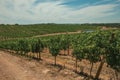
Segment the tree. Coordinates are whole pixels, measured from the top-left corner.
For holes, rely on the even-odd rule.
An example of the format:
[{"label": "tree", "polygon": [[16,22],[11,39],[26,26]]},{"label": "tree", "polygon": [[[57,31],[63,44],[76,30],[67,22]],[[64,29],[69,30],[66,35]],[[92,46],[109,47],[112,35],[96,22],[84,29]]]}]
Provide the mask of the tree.
[{"label": "tree", "polygon": [[89,46],[87,46],[85,50],[87,51],[84,51],[88,53],[86,53],[87,55],[87,59],[90,61],[91,65],[90,71],[90,75],[89,80],[90,78],[92,74],[91,75],[94,64],[95,63],[98,61],[99,61],[99,55],[100,57],[98,50],[99,52],[99,48],[97,46],[93,45]]},{"label": "tree", "polygon": [[102,31],[98,31],[98,32],[91,33],[88,37],[86,40],[85,38],[86,46],[90,47],[88,48],[88,52],[85,53],[88,53],[87,57],[89,61],[90,61],[92,65],[91,66],[90,74],[91,76],[92,67],[94,62],[99,61],[100,61],[100,64],[98,68],[97,72],[95,76],[96,79],[98,79],[102,70],[102,68],[105,62],[107,50],[108,42],[108,32],[104,32],[104,34]]},{"label": "tree", "polygon": [[31,44],[32,52],[37,54],[37,57],[40,61],[41,59],[41,53],[44,48],[44,46],[41,40],[39,38],[38,40],[34,42]]},{"label": "tree", "polygon": [[38,51],[39,55],[39,59],[41,59],[41,52],[43,51],[44,47],[44,45],[40,39],[39,38],[37,43],[39,46],[38,45],[39,49],[39,53]]},{"label": "tree", "polygon": [[22,55],[28,56],[28,54],[26,54],[30,51],[30,47],[29,44],[27,40],[19,40],[18,42],[19,50],[20,50]]},{"label": "tree", "polygon": [[70,54],[70,50],[71,42],[70,35],[67,35],[66,37],[66,41],[65,41],[67,50],[68,52],[68,56]]},{"label": "tree", "polygon": [[68,48],[68,42],[66,41],[68,41],[65,36],[62,36],[60,40],[62,41],[60,41],[61,45],[61,49],[64,50],[64,54],[65,56],[65,52]]},{"label": "tree", "polygon": [[72,51],[73,58],[74,56],[76,60],[75,61],[75,70],[77,73],[78,60],[80,61],[85,58],[86,53],[85,55],[84,51],[85,47],[86,47],[84,42],[85,38],[84,36],[80,35],[77,36],[73,39],[72,40],[73,43],[71,43],[73,48],[73,53]]},{"label": "tree", "polygon": [[72,55],[76,58],[75,63],[75,70],[77,73],[78,60],[80,60],[80,61],[84,58],[85,54],[83,52],[83,48],[81,47],[77,47],[75,48],[74,49]]},{"label": "tree", "polygon": [[50,40],[50,45],[49,46],[50,52],[52,55],[53,57],[54,55],[54,65],[56,65],[56,58],[59,53],[60,49],[60,38],[58,37],[55,38]]},{"label": "tree", "polygon": [[[111,68],[115,69],[116,80],[118,80],[118,76],[117,72],[120,72],[120,40],[117,36],[117,39],[114,33],[112,33],[109,41],[110,43],[110,45],[108,47],[108,52],[106,62],[107,60],[108,66],[109,64]],[[120,37],[120,36],[119,35],[119,37]]]}]

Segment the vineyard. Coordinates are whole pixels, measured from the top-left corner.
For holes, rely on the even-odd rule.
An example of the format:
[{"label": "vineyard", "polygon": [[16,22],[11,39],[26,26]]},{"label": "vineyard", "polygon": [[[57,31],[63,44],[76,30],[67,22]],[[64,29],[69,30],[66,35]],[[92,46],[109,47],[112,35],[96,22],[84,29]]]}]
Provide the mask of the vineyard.
[{"label": "vineyard", "polygon": [[69,32],[83,31],[88,30],[96,30],[100,28],[97,24],[97,27],[96,25],[92,26],[93,25],[88,25],[72,24],[40,24],[36,25],[38,24],[32,25],[21,25],[15,24],[17,25],[0,25],[0,40],[6,40],[10,38],[20,38],[31,37],[39,35],[54,33]]},{"label": "vineyard", "polygon": [[[88,76],[83,79],[92,79],[96,80],[99,79],[106,80],[100,76],[105,74],[102,73],[106,70],[103,71],[102,68],[105,66],[112,69],[114,74],[115,74],[115,76],[114,78],[112,74],[111,77],[107,80],[119,80],[120,78],[119,74],[120,70],[120,31],[118,30],[109,30],[107,31],[96,31],[87,33],[89,32],[84,32],[77,34],[72,34],[60,35],[45,37],[36,38],[24,39],[11,40],[5,41],[1,41],[0,43],[0,47],[3,51],[5,49],[13,54],[27,57],[33,59],[40,61],[38,60],[43,60],[43,62],[46,58],[49,62],[49,60],[54,60],[54,66],[60,65],[63,67],[64,67],[68,68],[72,70],[76,73],[86,76]],[[83,66],[80,64],[84,62],[85,61],[87,61],[88,64]],[[90,72],[86,72],[83,68],[88,68],[88,71]],[[97,72],[93,72],[93,68],[95,71]],[[89,67],[86,65],[90,65]],[[96,70],[94,68],[95,66]],[[64,63],[61,63],[62,62]]]}]

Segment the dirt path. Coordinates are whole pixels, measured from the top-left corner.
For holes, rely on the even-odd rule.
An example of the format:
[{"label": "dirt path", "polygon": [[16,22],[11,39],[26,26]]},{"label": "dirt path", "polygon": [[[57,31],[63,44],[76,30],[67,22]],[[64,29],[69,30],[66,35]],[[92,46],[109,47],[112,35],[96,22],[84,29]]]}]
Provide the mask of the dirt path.
[{"label": "dirt path", "polygon": [[70,70],[66,69],[64,69],[58,72],[59,68],[57,66],[56,68],[53,66],[52,66],[44,61],[36,62],[38,61],[30,60],[30,61],[27,59],[22,57],[14,56],[10,54],[9,53],[4,51],[0,51],[0,80],[82,80],[81,77]]},{"label": "dirt path", "polygon": [[[69,59],[68,60],[69,56],[58,56],[57,59],[57,64],[59,64],[63,66],[64,66],[64,60],[65,62],[65,67],[68,69],[64,69],[60,70],[58,67],[56,68],[53,66],[51,66],[51,63],[54,63],[54,59],[52,59],[53,57],[49,54],[43,53],[42,55],[43,61],[37,62],[39,61],[31,60],[29,62],[28,58],[21,57],[15,56],[12,55],[5,51],[0,51],[0,80],[83,80],[84,77],[81,76],[74,73],[71,69],[74,69],[74,66],[71,65],[75,64],[74,63],[72,59],[73,58]],[[104,65],[101,75],[102,80],[110,80],[110,76],[114,75],[113,73],[112,75],[111,69],[110,69],[105,66]],[[84,72],[89,73],[89,70],[90,64],[87,63],[83,61],[81,62],[80,63],[81,66],[85,66],[84,71]],[[94,66],[94,69],[92,74],[93,74],[97,71],[95,69],[98,67]],[[67,60],[68,63],[66,63],[66,58]],[[113,77],[112,80],[114,80]],[[73,64],[71,64],[72,62]],[[97,63],[96,65],[98,65]]]},{"label": "dirt path", "polygon": [[[6,52],[2,51],[0,51],[0,80],[53,80],[53,77],[49,77],[51,76],[46,72],[50,71],[49,69],[44,66],[46,65],[39,65],[43,63],[41,63],[34,61],[30,61],[27,59],[26,61],[26,58],[14,56]],[[64,78],[63,80],[65,80]]]},{"label": "dirt path", "polygon": [[0,52],[0,80],[40,80],[38,78],[34,77],[33,77],[32,73],[33,75],[32,71],[29,71],[29,72],[25,69],[27,68],[25,68],[19,64],[20,60],[20,59],[5,53],[1,51]]},{"label": "dirt path", "polygon": [[48,36],[52,36],[64,34],[76,34],[81,33],[81,31],[77,31],[75,32],[66,32],[56,33],[46,34],[34,36],[32,37],[41,37]]}]

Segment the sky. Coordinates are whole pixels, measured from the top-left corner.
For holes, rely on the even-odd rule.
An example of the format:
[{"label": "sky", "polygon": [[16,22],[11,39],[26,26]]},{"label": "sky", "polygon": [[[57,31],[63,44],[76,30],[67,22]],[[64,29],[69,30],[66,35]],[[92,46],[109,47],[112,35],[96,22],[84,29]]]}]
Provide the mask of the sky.
[{"label": "sky", "polygon": [[72,24],[90,23],[120,23],[120,0],[0,0],[0,24],[30,24],[47,23],[58,23],[63,24],[68,23]]}]

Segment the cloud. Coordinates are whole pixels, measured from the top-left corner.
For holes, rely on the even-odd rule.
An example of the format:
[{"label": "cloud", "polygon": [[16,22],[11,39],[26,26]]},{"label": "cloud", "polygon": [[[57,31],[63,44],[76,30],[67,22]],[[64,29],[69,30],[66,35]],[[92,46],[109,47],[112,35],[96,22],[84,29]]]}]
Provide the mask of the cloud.
[{"label": "cloud", "polygon": [[[66,5],[61,4],[64,3],[64,0],[46,0],[43,2],[42,0],[38,0],[40,1],[36,3],[37,0],[0,0],[0,19],[0,23],[19,23],[23,24],[32,23],[76,23],[89,22],[93,19],[100,19],[98,18],[114,15],[117,13],[112,11],[119,5],[115,4],[106,4],[94,5],[90,5],[85,7],[79,8],[76,9],[72,7],[69,7]],[[65,0],[67,1],[69,0]]]}]

